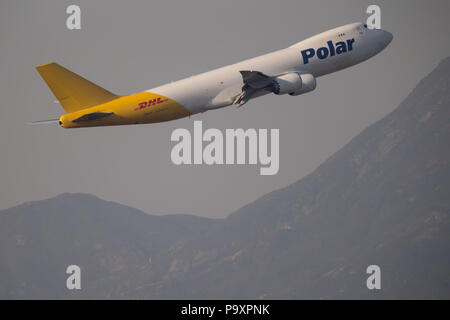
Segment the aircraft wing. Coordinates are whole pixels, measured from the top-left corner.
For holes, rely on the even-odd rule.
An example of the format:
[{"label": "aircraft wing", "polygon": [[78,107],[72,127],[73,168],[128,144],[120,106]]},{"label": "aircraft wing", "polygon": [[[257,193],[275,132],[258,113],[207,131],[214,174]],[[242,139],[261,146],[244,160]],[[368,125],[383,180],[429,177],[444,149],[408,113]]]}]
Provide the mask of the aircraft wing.
[{"label": "aircraft wing", "polygon": [[277,84],[275,80],[271,77],[261,72],[257,71],[246,71],[242,70],[240,72],[242,76],[244,84],[242,88],[242,93],[235,98],[234,104],[238,104],[240,107],[244,104],[257,93],[263,90],[271,92],[274,92]]},{"label": "aircraft wing", "polygon": [[263,89],[275,84],[276,84],[272,77],[266,75],[261,72],[257,71],[240,71],[241,74],[245,85],[252,88],[257,89]]}]

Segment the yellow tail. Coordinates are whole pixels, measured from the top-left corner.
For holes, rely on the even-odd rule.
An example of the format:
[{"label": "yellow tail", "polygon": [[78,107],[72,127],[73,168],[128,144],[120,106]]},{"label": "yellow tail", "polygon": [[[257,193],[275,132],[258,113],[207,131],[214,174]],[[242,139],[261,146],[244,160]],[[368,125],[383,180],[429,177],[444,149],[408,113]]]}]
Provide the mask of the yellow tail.
[{"label": "yellow tail", "polygon": [[111,101],[119,97],[76,74],[53,62],[36,67],[37,70],[67,113],[73,112]]}]

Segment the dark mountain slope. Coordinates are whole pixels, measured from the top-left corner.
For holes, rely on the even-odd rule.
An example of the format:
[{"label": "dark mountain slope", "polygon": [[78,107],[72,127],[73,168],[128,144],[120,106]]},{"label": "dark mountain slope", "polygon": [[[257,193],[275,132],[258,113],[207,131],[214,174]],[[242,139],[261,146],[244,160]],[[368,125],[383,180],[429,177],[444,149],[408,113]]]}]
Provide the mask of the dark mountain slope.
[{"label": "dark mountain slope", "polygon": [[[425,78],[396,110],[365,130],[308,176],[288,187],[271,193],[233,213],[229,218],[214,227],[210,232],[187,241],[169,260],[171,273],[165,275],[166,280],[157,293],[153,290],[138,293],[139,296],[234,298],[440,298],[450,298],[450,147],[450,59],[445,59],[430,75]],[[366,267],[372,264],[380,265],[382,272],[382,290],[377,292],[366,290]]]},{"label": "dark mountain slope", "polygon": [[[139,286],[151,277],[151,258],[161,250],[167,250],[179,241],[204,229],[207,219],[181,215],[168,219],[157,216],[151,216],[133,208],[102,200],[92,196],[83,194],[64,194],[52,199],[25,204],[0,212],[0,298],[59,298],[66,297],[68,293],[65,284],[67,265],[76,264],[82,268],[82,292],[71,293],[77,297],[124,297],[129,289]],[[195,221],[202,221],[199,230],[195,230]]]},{"label": "dark mountain slope", "polygon": [[[365,130],[308,176],[285,188],[272,192],[232,214],[227,219],[215,221],[197,217],[178,215],[163,217],[147,215],[137,210],[90,196],[65,194],[49,200],[29,203],[0,212],[0,298],[11,298],[274,298],[450,298],[450,59],[445,59],[430,75],[425,78],[396,110]],[[82,266],[82,291],[68,292],[65,286],[65,269],[70,263]],[[381,266],[382,290],[370,292],[366,287],[366,268],[373,264]]]}]

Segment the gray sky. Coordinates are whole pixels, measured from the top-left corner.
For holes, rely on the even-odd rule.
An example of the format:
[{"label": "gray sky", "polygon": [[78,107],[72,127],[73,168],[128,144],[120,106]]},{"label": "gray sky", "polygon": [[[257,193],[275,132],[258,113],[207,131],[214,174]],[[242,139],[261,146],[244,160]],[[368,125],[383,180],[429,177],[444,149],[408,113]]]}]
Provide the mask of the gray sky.
[{"label": "gray sky", "polygon": [[[449,29],[447,20],[449,1],[318,1],[278,0],[200,1],[136,0],[120,1],[2,0],[0,4],[0,91],[1,95],[0,120],[0,210],[27,201],[48,198],[64,192],[84,192],[141,209],[152,214],[187,213],[212,217],[223,217],[264,194],[294,182],[309,173],[366,127],[394,109],[427,73],[450,54]],[[394,33],[394,40],[388,48],[377,56],[355,67],[318,79],[318,87],[314,92],[297,97],[271,95],[252,101],[240,109],[231,107],[167,123],[148,125],[65,130],[55,125],[29,126],[28,121],[57,118],[64,112],[33,67],[53,60],[116,94],[128,94],[148,89],[161,84],[286,47],[307,37],[334,27],[367,19],[366,9],[369,4],[379,4],[382,12],[382,27]],[[193,120],[203,120],[203,128],[280,128],[280,172],[274,176],[259,176],[259,166],[174,166],[170,159],[170,133],[177,128],[193,129]],[[66,30],[66,6],[77,3],[82,9],[82,31]]]}]

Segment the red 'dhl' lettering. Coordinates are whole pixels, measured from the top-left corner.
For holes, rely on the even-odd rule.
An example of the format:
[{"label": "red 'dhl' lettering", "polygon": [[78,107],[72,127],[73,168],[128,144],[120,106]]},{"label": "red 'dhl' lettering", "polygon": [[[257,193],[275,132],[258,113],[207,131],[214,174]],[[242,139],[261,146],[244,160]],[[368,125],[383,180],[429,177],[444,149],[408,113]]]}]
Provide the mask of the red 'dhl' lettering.
[{"label": "red 'dhl' lettering", "polygon": [[136,111],[144,109],[149,107],[155,105],[162,103],[168,100],[169,99],[162,100],[161,97],[160,97],[147,101],[139,103],[138,104],[139,107],[135,108],[134,110]]}]

